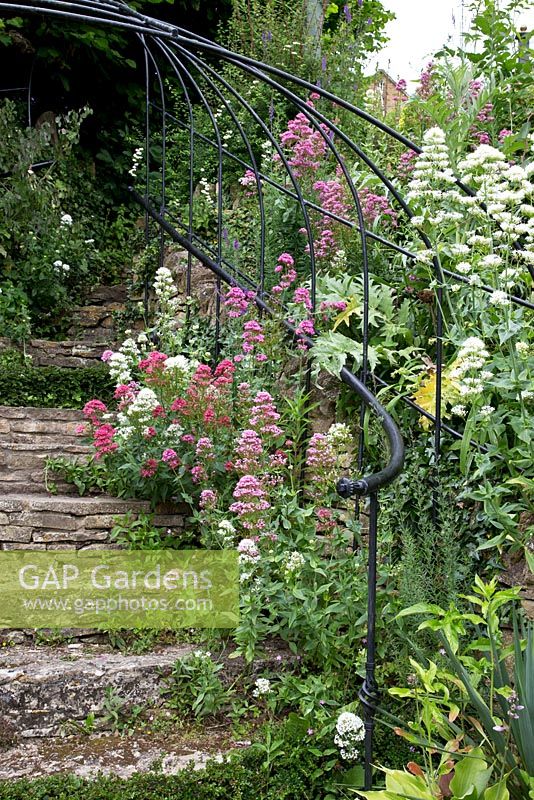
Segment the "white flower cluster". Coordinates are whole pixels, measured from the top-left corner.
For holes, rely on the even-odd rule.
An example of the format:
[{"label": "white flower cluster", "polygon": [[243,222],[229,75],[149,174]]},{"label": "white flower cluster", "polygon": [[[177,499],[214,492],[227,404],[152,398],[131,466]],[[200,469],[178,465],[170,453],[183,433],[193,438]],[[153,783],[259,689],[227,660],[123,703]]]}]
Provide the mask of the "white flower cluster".
[{"label": "white flower cluster", "polygon": [[252,693],[255,698],[266,696],[272,692],[271,684],[269,680],[264,678],[258,678],[255,683],[255,687]]},{"label": "white flower cluster", "polygon": [[238,544],[237,548],[239,555],[239,564],[248,564],[257,562],[260,557],[260,552],[255,542],[249,538],[244,538]]},{"label": "white flower cluster", "polygon": [[158,299],[173,297],[177,291],[171,272],[167,267],[160,267],[156,272],[153,286]]},{"label": "white flower cluster", "polygon": [[329,443],[332,447],[339,447],[337,448],[347,447],[352,442],[353,438],[350,428],[346,423],[335,423],[330,426],[326,436]]},{"label": "white flower cluster", "polygon": [[71,215],[67,213],[63,213],[60,219],[60,225],[68,227],[73,225],[73,219]]},{"label": "white flower cluster", "polygon": [[236,530],[233,524],[228,520],[221,520],[218,525],[217,532],[221,546],[225,548],[232,545],[233,543]]},{"label": "white flower cluster", "polygon": [[406,197],[409,202],[414,202],[423,208],[422,215],[412,218],[412,223],[416,226],[423,224],[424,220],[430,217],[435,224],[440,224],[445,221],[461,219],[459,212],[448,210],[441,210],[432,212],[430,206],[433,201],[453,200],[458,201],[461,195],[454,187],[456,179],[451,168],[448,148],[444,131],[437,126],[426,131],[423,138],[423,149],[417,159]]},{"label": "white flower cluster", "polygon": [[305,564],[305,558],[300,552],[296,551],[292,551],[286,555],[284,563],[284,574],[288,577],[299,572]]},{"label": "white flower cluster", "polygon": [[111,377],[117,385],[129,383],[132,379],[130,361],[122,352],[118,351],[111,355],[107,362]]},{"label": "white flower cluster", "polygon": [[143,158],[144,148],[139,146],[134,152],[132,161],[133,161],[131,169],[127,172],[133,177],[136,176],[139,166]]},{"label": "white flower cluster", "polygon": [[160,404],[154,391],[150,388],[144,387],[138,393],[130,404],[126,406],[125,411],[118,414],[118,421],[121,426],[129,427],[134,420],[139,424],[144,426],[152,422],[154,409]]},{"label": "white flower cluster", "polygon": [[526,261],[534,260],[534,208],[526,200],[530,199],[534,191],[534,187],[529,178],[531,172],[529,165],[525,168],[517,164],[510,165],[503,153],[497,149],[488,145],[480,145],[474,152],[470,153],[458,164],[462,179],[476,187],[477,200],[486,204],[488,214],[500,224],[501,232],[496,232],[497,239],[507,235],[515,240],[522,236],[526,237],[526,248],[518,253]]},{"label": "white flower cluster", "polygon": [[63,271],[67,275],[70,271],[70,265],[66,263],[65,263],[58,259],[58,260],[54,261],[53,265],[57,272],[58,271]]},{"label": "white flower cluster", "polygon": [[336,734],[334,738],[334,742],[339,749],[342,759],[349,761],[354,760],[359,756],[358,744],[364,739],[365,733],[363,720],[358,716],[351,712],[344,712],[340,714],[336,723]]},{"label": "white flower cluster", "polygon": [[[489,357],[489,353],[483,340],[478,337],[468,337],[461,346],[457,358],[450,373],[450,377],[459,380],[458,389],[460,396],[465,400],[476,397],[483,393],[485,382],[492,378],[492,373],[482,369]],[[465,416],[467,409],[462,405],[452,407],[452,414],[459,416]],[[473,370],[478,372],[478,376],[468,376],[467,373]]]},{"label": "white flower cluster", "polygon": [[211,658],[211,652],[207,651],[204,651],[199,649],[193,652],[193,656],[198,659],[207,660]]},{"label": "white flower cluster", "polygon": [[192,376],[199,364],[198,361],[191,359],[191,360],[182,355],[179,355],[168,358],[164,363],[164,370],[179,374],[183,378],[188,379]]}]

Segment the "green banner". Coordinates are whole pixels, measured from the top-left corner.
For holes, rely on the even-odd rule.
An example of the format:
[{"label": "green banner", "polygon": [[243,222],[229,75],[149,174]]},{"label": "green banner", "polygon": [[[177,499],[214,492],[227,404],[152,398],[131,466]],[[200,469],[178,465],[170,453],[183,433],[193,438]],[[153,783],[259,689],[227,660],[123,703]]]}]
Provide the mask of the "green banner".
[{"label": "green banner", "polygon": [[38,551],[0,551],[0,628],[58,628],[68,627],[113,629],[120,628],[231,628],[237,625],[239,617],[239,580],[238,553],[233,550],[211,551],[202,550],[186,551],[165,550],[157,551]]}]

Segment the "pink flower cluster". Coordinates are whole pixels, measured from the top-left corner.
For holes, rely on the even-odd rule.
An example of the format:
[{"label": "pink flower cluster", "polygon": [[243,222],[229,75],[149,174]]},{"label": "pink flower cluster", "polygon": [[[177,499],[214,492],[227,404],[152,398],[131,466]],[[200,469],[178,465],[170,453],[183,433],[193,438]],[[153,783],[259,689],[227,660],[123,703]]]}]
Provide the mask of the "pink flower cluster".
[{"label": "pink flower cluster", "polygon": [[107,407],[104,403],[97,399],[94,399],[87,402],[84,407],[82,412],[85,417],[94,425],[99,425],[99,415],[107,412]]},{"label": "pink flower cluster", "polygon": [[[339,173],[336,179],[325,181],[316,181],[313,185],[314,190],[318,193],[320,204],[325,210],[345,219],[349,217],[350,206],[347,200],[345,187],[341,181],[341,177]],[[336,241],[336,229],[342,224],[323,214],[318,224],[318,238],[314,243],[315,252],[317,257],[324,258],[332,256],[338,248]],[[309,242],[305,252],[310,252]],[[300,230],[305,233],[305,229]]]},{"label": "pink flower cluster", "polygon": [[306,465],[310,475],[322,475],[332,470],[336,462],[336,458],[331,446],[326,435],[319,433],[315,433],[311,438],[308,447],[306,458]]},{"label": "pink flower cluster", "polygon": [[360,190],[360,200],[364,219],[367,224],[372,226],[376,220],[382,217],[388,218],[392,226],[397,227],[397,214],[391,207],[386,197],[382,195],[377,195],[365,187]]},{"label": "pink flower cluster", "polygon": [[434,64],[433,62],[429,62],[420,76],[419,81],[419,86],[417,92],[422,99],[428,99],[433,93],[433,78]]},{"label": "pink flower cluster", "polygon": [[[292,156],[288,159],[288,163],[292,168],[296,177],[302,177],[309,172],[314,172],[319,168],[327,146],[324,138],[320,131],[312,127],[307,117],[302,113],[298,113],[296,117],[289,121],[287,129],[280,137],[281,142],[284,147],[289,147],[292,151]],[[330,130],[322,123],[320,127],[327,136]],[[313,103],[311,99],[307,104],[313,108]]]},{"label": "pink flower cluster", "polygon": [[180,464],[180,460],[176,451],[170,448],[168,448],[163,451],[161,458],[161,461],[169,466],[173,470],[177,468]]},{"label": "pink flower cluster", "polygon": [[504,141],[506,137],[514,135],[512,131],[508,129],[503,129],[499,132],[498,137],[498,141],[502,144]]},{"label": "pink flower cluster", "polygon": [[224,298],[224,304],[228,311],[228,316],[232,318],[237,318],[246,314],[249,308],[249,301],[254,298],[254,292],[244,292],[240,287],[231,287],[226,294]]},{"label": "pink flower cluster", "polygon": [[309,288],[305,287],[299,287],[295,289],[293,297],[293,302],[296,304],[302,304],[306,310],[312,311],[312,305]]},{"label": "pink flower cluster", "polygon": [[[254,353],[256,346],[261,344],[264,342],[265,338],[262,325],[256,320],[249,320],[244,324],[242,337],[243,341],[242,348],[243,352],[248,355]],[[267,360],[267,356],[263,353],[256,353],[256,360],[260,362]],[[238,356],[234,358],[237,360]]]},{"label": "pink flower cluster", "polygon": [[201,509],[212,509],[216,506],[217,500],[217,494],[214,490],[206,489],[201,492],[199,504]]},{"label": "pink flower cluster", "polygon": [[278,262],[274,272],[278,274],[278,283],[270,289],[273,295],[280,295],[294,283],[297,277],[297,273],[294,267],[294,258],[288,253],[282,253],[278,258]]},{"label": "pink flower cluster", "polygon": [[113,440],[116,430],[110,423],[104,423],[95,428],[93,435],[93,445],[96,451],[95,455],[95,459],[99,459],[108,454],[116,450],[118,446]]},{"label": "pink flower cluster", "polygon": [[410,177],[415,168],[415,164],[417,157],[417,153],[412,150],[407,150],[401,154],[397,168],[397,171],[400,177],[406,179]]},{"label": "pink flower cluster", "polygon": [[148,458],[144,463],[140,470],[140,476],[144,478],[149,478],[153,477],[156,473],[158,468],[158,461],[154,458]]},{"label": "pink flower cluster", "polygon": [[266,498],[267,494],[258,478],[251,475],[244,475],[239,480],[234,490],[233,495],[236,501],[230,505],[229,510],[237,514],[243,527],[247,529],[255,528],[260,529],[265,526],[265,521],[258,515],[270,508],[270,504]]},{"label": "pink flower cluster", "polygon": [[267,391],[260,391],[255,395],[249,419],[250,426],[263,435],[280,436],[283,432],[280,427],[276,424],[280,419],[280,415],[277,411],[272,397]]},{"label": "pink flower cluster", "polygon": [[345,310],[348,304],[344,301],[323,301],[320,303],[319,310],[323,321],[327,321],[331,318],[332,314],[337,315]]},{"label": "pink flower cluster", "polygon": [[235,448],[235,458],[234,467],[237,472],[243,474],[250,474],[259,472],[261,468],[261,458],[263,454],[263,446],[261,438],[255,430],[247,429],[241,433]]},{"label": "pink flower cluster", "polygon": [[139,361],[138,366],[141,371],[145,373],[145,380],[147,384],[156,384],[161,382],[164,364],[168,357],[166,354],[156,351],[151,351],[146,358]]}]

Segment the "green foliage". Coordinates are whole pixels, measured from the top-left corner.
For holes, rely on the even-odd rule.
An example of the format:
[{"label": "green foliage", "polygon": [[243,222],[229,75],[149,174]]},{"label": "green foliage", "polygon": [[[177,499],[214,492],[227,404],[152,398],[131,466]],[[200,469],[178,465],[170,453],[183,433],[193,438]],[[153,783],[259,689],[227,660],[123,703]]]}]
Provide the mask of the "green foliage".
[{"label": "green foliage", "polygon": [[154,527],[153,516],[141,513],[136,515],[132,514],[114,518],[114,526],[111,532],[111,540],[128,549],[137,550],[182,549],[190,543],[191,535],[174,533],[170,530],[165,531],[161,528]]},{"label": "green foliage", "polygon": [[113,392],[113,385],[105,368],[99,366],[76,369],[53,367],[34,367],[17,352],[0,353],[0,405],[15,406],[33,406],[47,408],[78,408],[95,396],[111,399]]},{"label": "green foliage", "polygon": [[199,719],[217,716],[228,703],[230,698],[230,690],[224,686],[217,674],[223,669],[223,663],[212,660],[210,653],[199,650],[180,659],[175,663],[169,676],[164,683],[162,694],[167,705],[174,710],[181,717],[192,716]]}]

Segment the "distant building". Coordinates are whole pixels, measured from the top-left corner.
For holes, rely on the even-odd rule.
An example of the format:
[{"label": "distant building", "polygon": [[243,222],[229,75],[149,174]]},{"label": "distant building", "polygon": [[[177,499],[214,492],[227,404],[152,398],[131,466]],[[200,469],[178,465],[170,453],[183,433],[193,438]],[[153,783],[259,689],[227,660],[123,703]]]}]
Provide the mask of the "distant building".
[{"label": "distant building", "polygon": [[386,114],[396,109],[400,104],[408,99],[408,95],[406,91],[406,85],[405,81],[395,81],[385,70],[380,69],[371,80],[370,89],[375,95],[381,103],[383,113]]}]

